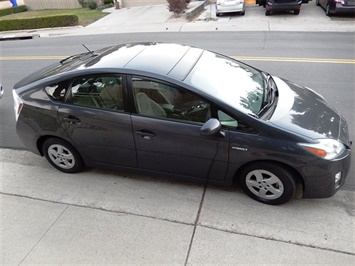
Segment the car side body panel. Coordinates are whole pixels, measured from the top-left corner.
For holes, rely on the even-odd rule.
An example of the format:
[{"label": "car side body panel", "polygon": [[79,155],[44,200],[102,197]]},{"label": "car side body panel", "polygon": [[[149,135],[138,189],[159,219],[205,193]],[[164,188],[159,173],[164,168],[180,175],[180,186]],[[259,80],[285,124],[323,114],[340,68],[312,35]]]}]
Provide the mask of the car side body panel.
[{"label": "car side body panel", "polygon": [[133,167],[137,166],[134,140],[132,134],[131,119],[130,114],[106,110],[102,110],[94,108],[87,108],[80,106],[62,104],[58,111],[58,120],[62,127],[63,132],[71,139],[78,151],[91,161],[95,162],[122,166]]},{"label": "car side body panel", "polygon": [[224,181],[228,166],[228,157],[229,137],[209,136],[201,136],[200,130],[202,125],[197,124],[185,123],[178,121],[172,121],[161,119],[150,118],[132,115],[132,124],[137,151],[138,167],[142,169],[165,172],[165,173],[211,180],[217,180]]}]

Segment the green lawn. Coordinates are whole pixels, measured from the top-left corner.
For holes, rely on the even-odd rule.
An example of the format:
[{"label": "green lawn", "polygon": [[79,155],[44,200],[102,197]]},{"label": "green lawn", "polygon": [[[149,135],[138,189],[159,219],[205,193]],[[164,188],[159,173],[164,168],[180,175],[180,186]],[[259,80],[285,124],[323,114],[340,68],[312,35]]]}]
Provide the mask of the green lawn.
[{"label": "green lawn", "polygon": [[54,10],[46,10],[28,11],[9,15],[1,17],[0,16],[0,20],[11,19],[15,19],[40,17],[54,15],[77,15],[79,19],[79,25],[84,26],[86,26],[107,15],[109,13],[104,13],[100,10],[92,10],[85,8],[82,8],[78,9],[72,9],[66,10],[68,9]]}]

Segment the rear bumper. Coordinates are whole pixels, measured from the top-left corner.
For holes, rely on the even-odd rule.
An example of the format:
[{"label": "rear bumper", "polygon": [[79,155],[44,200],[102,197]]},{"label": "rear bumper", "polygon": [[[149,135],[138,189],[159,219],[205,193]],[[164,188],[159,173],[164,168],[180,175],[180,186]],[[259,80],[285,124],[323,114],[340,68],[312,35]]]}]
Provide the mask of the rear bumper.
[{"label": "rear bumper", "polygon": [[243,12],[245,9],[245,2],[238,4],[240,5],[227,6],[217,5],[216,3],[216,13],[221,13],[238,12]]},{"label": "rear bumper", "polygon": [[277,3],[269,1],[268,1],[266,5],[266,9],[272,11],[279,11],[296,10],[300,10],[301,8],[302,0],[301,1],[290,3]]},{"label": "rear bumper", "polygon": [[22,117],[19,117],[19,119],[16,124],[16,129],[17,135],[28,151],[30,151],[37,155],[42,156],[42,155],[37,146],[37,141],[40,136],[35,132],[34,128],[30,126],[25,122],[22,119]]}]

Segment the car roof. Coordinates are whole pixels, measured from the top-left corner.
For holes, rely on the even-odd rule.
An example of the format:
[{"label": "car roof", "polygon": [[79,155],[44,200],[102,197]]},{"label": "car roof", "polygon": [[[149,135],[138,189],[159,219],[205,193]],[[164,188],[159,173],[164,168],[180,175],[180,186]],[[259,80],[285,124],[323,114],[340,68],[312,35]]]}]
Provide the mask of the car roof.
[{"label": "car roof", "polygon": [[98,50],[72,56],[62,60],[60,62],[40,70],[23,79],[13,87],[18,88],[40,80],[67,73],[79,71],[92,70],[91,73],[97,71],[117,69],[123,69],[137,71],[142,71],[148,73],[168,76],[175,79],[182,80],[186,77],[197,62],[201,56],[204,50],[202,49],[180,44],[168,43],[140,42],[142,43],[135,43],[115,45]]},{"label": "car roof", "polygon": [[135,43],[133,44],[128,44],[115,46],[110,48],[86,64],[87,68],[122,68],[148,72],[157,74],[166,75],[181,79],[182,77],[186,77],[187,75],[203,53],[203,49],[188,46],[179,44],[167,43]]}]

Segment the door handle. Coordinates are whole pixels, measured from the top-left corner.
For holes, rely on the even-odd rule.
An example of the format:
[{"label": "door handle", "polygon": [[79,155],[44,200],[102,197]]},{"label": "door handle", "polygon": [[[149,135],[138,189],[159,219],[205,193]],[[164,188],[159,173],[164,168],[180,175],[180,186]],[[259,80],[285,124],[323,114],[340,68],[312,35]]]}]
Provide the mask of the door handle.
[{"label": "door handle", "polygon": [[157,135],[152,132],[148,130],[138,130],[137,129],[136,134],[140,135],[143,139],[152,139],[156,137],[156,136]]},{"label": "door handle", "polygon": [[63,118],[65,119],[63,119],[64,121],[69,123],[70,124],[80,124],[81,122],[82,121],[78,118],[74,116],[70,115],[67,116]]}]

